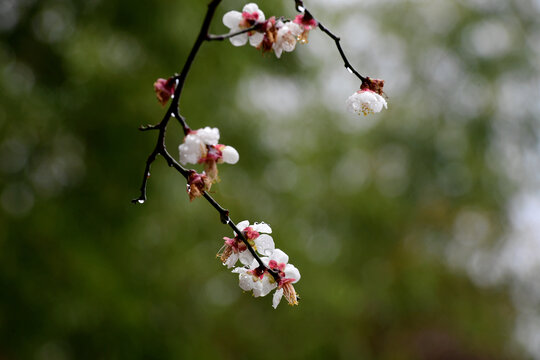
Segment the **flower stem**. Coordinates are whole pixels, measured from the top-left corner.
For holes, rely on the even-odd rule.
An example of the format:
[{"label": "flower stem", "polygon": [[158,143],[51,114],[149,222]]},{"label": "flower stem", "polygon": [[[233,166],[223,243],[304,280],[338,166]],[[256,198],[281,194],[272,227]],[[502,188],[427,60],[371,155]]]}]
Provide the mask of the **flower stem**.
[{"label": "flower stem", "polygon": [[296,10],[300,12],[304,12],[304,16],[310,19],[316,19],[318,26],[321,30],[323,32],[332,39],[335,43],[339,53],[344,63],[345,68],[351,73],[355,75],[364,83],[367,78],[360,74],[352,65],[345,54],[340,42],[341,41],[340,37],[336,35],[315,18],[308,9],[305,8],[302,0],[295,0],[295,4]]},{"label": "flower stem", "polygon": [[260,24],[256,24],[248,28],[241,30],[240,31],[226,34],[218,35],[208,34],[206,40],[209,41],[220,41],[234,37],[255,30],[259,25]]}]

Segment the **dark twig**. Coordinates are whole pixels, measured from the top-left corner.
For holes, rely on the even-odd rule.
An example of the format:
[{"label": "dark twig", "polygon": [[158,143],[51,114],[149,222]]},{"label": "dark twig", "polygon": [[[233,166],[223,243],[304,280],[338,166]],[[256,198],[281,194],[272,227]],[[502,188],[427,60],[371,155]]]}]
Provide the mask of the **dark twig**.
[{"label": "dark twig", "polygon": [[325,27],[322,23],[318,22],[318,27],[325,33],[330,37],[333,39],[340,54],[344,62],[344,65],[346,69],[350,72],[354,74],[364,83],[367,79],[363,76],[351,65],[344,52],[341,46],[340,41],[341,39],[330,31],[329,29]]},{"label": "dark twig", "polygon": [[341,57],[344,63],[345,68],[351,73],[355,75],[364,83],[368,79],[361,75],[351,64],[345,54],[340,44],[341,38],[334,34],[312,15],[310,11],[305,8],[302,0],[295,0],[295,4],[296,10],[305,14],[305,19],[315,19],[317,22],[319,28],[334,41]]},{"label": "dark twig", "polygon": [[256,24],[248,28],[247,28],[237,32],[219,35],[208,34],[206,40],[209,41],[221,41],[227,39],[255,30],[259,25],[260,24]]}]

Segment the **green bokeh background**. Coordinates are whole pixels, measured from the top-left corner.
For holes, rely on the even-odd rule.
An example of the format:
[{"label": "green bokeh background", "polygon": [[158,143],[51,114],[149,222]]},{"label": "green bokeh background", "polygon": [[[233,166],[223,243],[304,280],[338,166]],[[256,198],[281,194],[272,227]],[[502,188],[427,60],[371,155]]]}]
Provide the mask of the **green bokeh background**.
[{"label": "green bokeh background", "polygon": [[[237,279],[214,258],[225,236],[233,235],[204,200],[188,201],[184,179],[159,159],[152,168],[147,203],[135,207],[129,200],[137,196],[145,160],[156,140],[155,134],[137,132],[138,125],[159,122],[164,112],[151,90],[155,79],[179,72],[196,36],[207,5],[205,0],[136,2],[130,1],[2,0],[0,42],[0,359],[279,359],[520,359],[529,356],[514,339],[516,310],[504,286],[487,286],[472,279],[462,267],[449,265],[447,250],[455,240],[456,220],[463,211],[478,211],[490,226],[482,244],[493,245],[508,228],[506,206],[516,186],[492,164],[493,119],[498,112],[497,88],[504,73],[526,78],[537,72],[525,35],[539,28],[534,2],[436,1],[338,1],[334,7],[317,0],[311,8],[318,18],[342,36],[345,49],[360,72],[387,80],[388,111],[365,118],[345,113],[344,98],[330,107],[336,83],[348,97],[360,85],[344,70],[332,41],[313,30],[310,43],[278,60],[248,47],[235,48],[227,42],[204,44],[188,78],[180,108],[192,128],[219,126],[222,142],[237,148],[242,160],[235,166],[220,166],[221,182],[213,188],[215,198],[230,210],[233,220],[265,221],[272,226],[274,239],[303,274],[297,288],[301,296],[301,306],[271,308],[271,297],[255,299],[239,290]],[[513,36],[507,48],[482,48],[475,25],[504,18]],[[258,3],[266,14],[294,15],[293,1]],[[228,10],[241,8],[244,2],[224,1],[211,27],[214,33],[227,32],[219,19]],[[182,139],[181,127],[171,122],[166,141],[172,154]],[[522,140],[534,139],[531,123],[523,122]],[[275,102],[292,91],[293,101]],[[448,56],[460,66],[445,65]],[[478,90],[465,94],[461,85]],[[372,33],[366,21],[376,25]]]}]

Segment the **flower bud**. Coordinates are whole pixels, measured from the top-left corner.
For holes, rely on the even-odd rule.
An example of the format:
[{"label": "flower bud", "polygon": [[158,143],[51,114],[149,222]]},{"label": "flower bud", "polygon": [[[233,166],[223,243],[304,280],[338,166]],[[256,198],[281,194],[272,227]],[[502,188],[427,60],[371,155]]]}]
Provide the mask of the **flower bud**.
[{"label": "flower bud", "polygon": [[160,78],[155,81],[154,86],[154,90],[156,94],[158,101],[164,106],[168,101],[174,93],[175,89],[175,79],[172,77],[167,80]]},{"label": "flower bud", "polygon": [[188,177],[188,181],[187,190],[189,194],[190,200],[191,201],[196,198],[203,196],[204,191],[209,191],[212,183],[204,173],[200,174],[192,170]]}]

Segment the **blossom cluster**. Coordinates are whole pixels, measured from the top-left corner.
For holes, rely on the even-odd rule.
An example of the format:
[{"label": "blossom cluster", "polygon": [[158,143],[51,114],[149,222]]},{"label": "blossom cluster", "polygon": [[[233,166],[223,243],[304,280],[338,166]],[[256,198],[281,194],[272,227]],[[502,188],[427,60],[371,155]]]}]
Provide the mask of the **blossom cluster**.
[{"label": "blossom cluster", "polygon": [[[283,51],[288,52],[292,52],[295,48],[297,41],[307,44],[309,32],[317,26],[316,20],[305,14],[297,15],[294,20],[288,20],[281,18],[276,19],[275,15],[267,19],[256,3],[250,3],[244,6],[242,12],[236,11],[230,11],[225,14],[223,18],[223,22],[230,30],[231,35],[241,32],[243,33],[230,37],[230,42],[235,46],[242,46],[248,43],[252,46],[265,52],[273,51],[278,59],[280,58]],[[252,29],[246,32],[242,32],[248,29]]]},{"label": "blossom cluster", "polygon": [[219,181],[217,164],[225,163],[232,164],[238,163],[239,155],[236,149],[231,146],[224,145],[218,143],[220,136],[219,129],[215,128],[205,127],[204,129],[192,130],[185,136],[184,141],[179,147],[179,158],[182,165],[189,164],[204,164],[204,172],[201,174],[192,171],[188,180],[188,192],[191,200],[202,195],[204,191],[210,190],[212,184]]},{"label": "blossom cluster", "polygon": [[[273,298],[273,307],[276,308],[284,295],[290,305],[298,305],[298,295],[292,285],[300,280],[300,271],[293,265],[288,263],[289,257],[281,249],[276,249],[273,239],[270,235],[273,231],[268,224],[262,223],[251,224],[246,220],[239,223],[237,227],[242,234],[246,242],[237,234],[232,238],[224,237],[224,244],[217,255],[225,266],[232,269],[238,261],[245,266],[233,268],[232,272],[239,274],[239,287],[245,291],[251,291],[254,297],[260,297],[268,295],[272,290],[276,289]],[[249,249],[262,255],[260,259],[264,266],[260,266]]]},{"label": "blossom cluster", "polygon": [[[223,18],[223,22],[230,30],[230,42],[235,46],[242,46],[248,43],[252,46],[265,52],[273,51],[277,58],[281,57],[283,51],[291,52],[295,49],[297,41],[304,43],[308,42],[309,31],[317,27],[319,23],[310,15],[305,13],[297,15],[293,20],[283,20],[282,16],[277,21],[275,16],[266,19],[264,14],[254,2],[245,5],[242,11],[228,11]],[[349,111],[358,114],[366,115],[379,112],[388,106],[383,96],[382,87],[384,82],[380,80],[372,80],[368,78],[362,84],[361,88],[347,99],[346,104]]]},{"label": "blossom cluster", "polygon": [[368,77],[364,81],[360,89],[348,98],[346,103],[349,111],[354,113],[367,115],[373,113],[380,112],[383,108],[387,108],[387,102],[383,96],[384,94],[383,90],[384,82],[383,80],[376,79],[372,79]]}]

